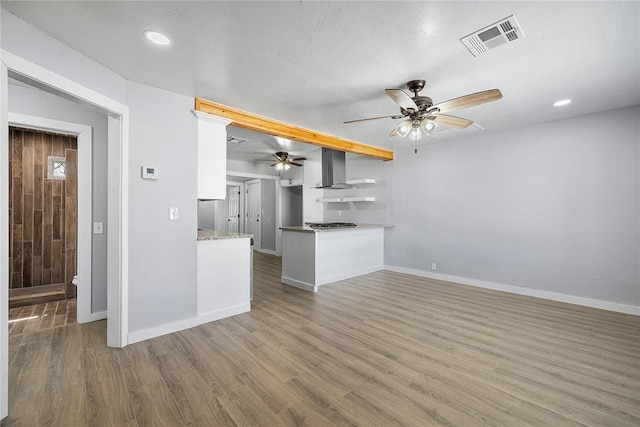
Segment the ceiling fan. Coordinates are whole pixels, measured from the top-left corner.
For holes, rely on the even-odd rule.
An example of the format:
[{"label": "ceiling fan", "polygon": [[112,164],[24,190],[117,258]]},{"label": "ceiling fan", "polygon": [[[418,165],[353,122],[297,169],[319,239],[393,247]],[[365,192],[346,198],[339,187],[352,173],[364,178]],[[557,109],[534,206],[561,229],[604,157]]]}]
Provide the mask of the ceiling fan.
[{"label": "ceiling fan", "polygon": [[469,127],[474,122],[467,119],[449,115],[443,113],[479,105],[501,99],[502,95],[499,89],[493,89],[463,96],[436,104],[435,105],[430,97],[417,95],[425,87],[425,80],[411,80],[405,86],[413,93],[413,97],[400,89],[386,89],[385,91],[390,98],[400,106],[400,114],[345,121],[345,124],[386,118],[397,119],[405,119],[392,130],[389,136],[396,136],[407,137],[416,141],[433,133],[438,125],[442,125],[459,128]]},{"label": "ceiling fan", "polygon": [[290,158],[288,152],[277,152],[273,154],[275,161],[271,160],[260,160],[263,161],[274,161],[270,166],[276,167],[274,168],[279,171],[284,170],[288,170],[291,166],[295,166],[299,167],[304,165],[298,162],[306,160],[306,157]]}]

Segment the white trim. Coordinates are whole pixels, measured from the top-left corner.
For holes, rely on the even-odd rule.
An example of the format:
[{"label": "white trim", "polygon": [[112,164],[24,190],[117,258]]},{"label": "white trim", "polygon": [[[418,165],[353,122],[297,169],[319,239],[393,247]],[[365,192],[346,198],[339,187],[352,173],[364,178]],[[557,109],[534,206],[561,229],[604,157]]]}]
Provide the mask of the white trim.
[{"label": "white trim", "polygon": [[168,334],[174,333],[183,330],[198,326],[200,323],[197,317],[190,318],[165,324],[155,327],[129,333],[128,336],[128,343],[132,344]]},{"label": "white trim", "polygon": [[[29,81],[40,87],[62,93],[105,110],[109,112],[108,173],[108,227],[107,231],[108,247],[107,285],[108,300],[107,345],[114,347],[123,347],[127,345],[128,309],[128,183],[129,107],[36,64],[2,49],[1,56],[8,69],[3,72],[2,78],[4,86],[9,72],[25,77]],[[2,292],[9,287],[5,282],[2,286]],[[3,116],[6,105],[3,105]],[[118,131],[114,136],[113,129]],[[117,121],[117,127],[113,124]]]},{"label": "white trim", "polygon": [[207,323],[229,317],[244,313],[251,311],[251,303],[247,302],[236,306],[229,307],[211,312],[202,314],[198,316],[198,324],[202,324]]},{"label": "white trim", "polygon": [[282,223],[282,188],[278,181],[275,186],[275,198],[276,196],[275,205],[275,251],[274,255],[281,257],[282,255],[282,229],[281,231]]},{"label": "white trim", "polygon": [[628,305],[593,299],[546,291],[516,286],[478,280],[418,270],[395,266],[386,265],[384,269],[390,271],[438,280],[506,292],[514,294],[525,295],[550,300],[585,306],[595,308],[617,312],[636,315],[640,315],[640,306]]},{"label": "white trim", "polygon": [[132,344],[161,336],[177,332],[198,326],[202,324],[218,320],[251,311],[251,302],[247,303],[218,310],[195,317],[166,324],[155,327],[133,332],[128,335],[128,343]]},{"label": "white trim", "polygon": [[206,121],[220,125],[226,126],[232,123],[232,120],[227,119],[207,113],[195,110],[192,110],[193,114],[195,115],[197,119]]},{"label": "white trim", "polygon": [[256,173],[242,172],[227,171],[226,174],[227,176],[238,177],[242,177],[256,179],[261,179],[278,180],[279,176],[275,175],[257,174]]},{"label": "white trim", "polygon": [[56,89],[74,98],[80,99],[117,115],[128,114],[128,107],[121,103],[105,96],[100,93],[79,84],[34,63],[5,50],[2,50],[2,58],[10,72],[14,72],[47,87]]},{"label": "white trim", "polygon": [[127,345],[128,329],[128,203],[128,164],[129,114],[116,118],[108,116],[108,182],[107,203],[108,207],[107,216],[108,226],[107,245],[107,279],[108,283],[107,296],[107,345],[111,347],[123,347]]},{"label": "white trim", "polygon": [[[240,212],[243,217],[243,232],[247,234],[251,234],[253,236],[254,246],[254,250],[259,251],[261,250],[262,240],[262,229],[261,231],[262,223],[262,183],[260,179],[252,179],[244,182],[243,196],[244,202],[244,212]],[[258,227],[257,226],[258,232],[256,233],[249,233],[248,227],[249,223],[248,210],[248,186],[254,184],[258,184],[259,206],[259,213],[258,218],[260,219],[260,223]]]},{"label": "white trim", "polygon": [[318,292],[318,287],[306,282],[299,281],[288,277],[282,276],[281,279],[281,283],[301,289],[315,293]]},{"label": "white trim", "polygon": [[[8,250],[9,246],[8,227],[9,220],[8,211],[9,194],[8,183],[8,113],[8,76],[7,69],[4,63],[0,60],[0,420],[8,416],[8,362],[9,358],[8,343],[8,302],[9,272],[8,263],[9,255]],[[3,10],[0,6],[0,16]]]},{"label": "white trim", "polygon": [[85,323],[91,321],[92,270],[92,185],[92,128],[86,125],[9,112],[8,117],[9,125],[42,131],[59,132],[76,135],[77,139],[78,157],[78,188],[77,201],[78,205],[77,230],[78,241],[77,262],[77,273],[80,284],[77,289],[77,323]]},{"label": "white trim", "polygon": [[107,311],[99,311],[101,312],[89,313],[86,322],[90,322],[107,319]]},{"label": "white trim", "polygon": [[318,278],[317,281],[317,285],[320,286],[330,284],[339,281],[379,271],[380,271],[386,268],[382,265],[368,267],[357,270],[350,271],[339,274],[326,277]]}]

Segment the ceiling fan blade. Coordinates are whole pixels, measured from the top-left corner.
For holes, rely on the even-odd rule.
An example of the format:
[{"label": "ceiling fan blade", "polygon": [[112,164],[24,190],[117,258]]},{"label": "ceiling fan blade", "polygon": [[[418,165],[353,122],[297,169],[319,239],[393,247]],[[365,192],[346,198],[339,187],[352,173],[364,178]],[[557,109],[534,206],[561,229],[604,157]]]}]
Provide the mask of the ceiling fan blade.
[{"label": "ceiling fan blade", "polygon": [[399,105],[402,109],[409,109],[418,110],[418,107],[411,97],[405,92],[400,89],[386,89],[385,91],[390,98]]},{"label": "ceiling fan blade", "polygon": [[466,119],[454,116],[447,115],[437,113],[439,114],[434,114],[434,120],[437,124],[444,125],[452,127],[461,128],[465,128],[473,124],[473,121]]},{"label": "ceiling fan blade", "polygon": [[432,109],[438,108],[440,112],[447,112],[479,105],[501,99],[503,96],[499,89],[493,89],[489,90],[467,95],[442,102],[433,106]]},{"label": "ceiling fan blade", "polygon": [[391,115],[389,116],[384,116],[368,118],[345,121],[344,120],[343,124],[366,121],[381,119],[386,118],[398,119],[404,117],[401,115]]},{"label": "ceiling fan blade", "polygon": [[303,164],[292,161],[287,163],[294,166],[302,167],[300,166],[303,166]]},{"label": "ceiling fan blade", "polygon": [[301,161],[308,160],[304,157],[297,157],[299,158],[294,158],[290,160],[292,161]]}]

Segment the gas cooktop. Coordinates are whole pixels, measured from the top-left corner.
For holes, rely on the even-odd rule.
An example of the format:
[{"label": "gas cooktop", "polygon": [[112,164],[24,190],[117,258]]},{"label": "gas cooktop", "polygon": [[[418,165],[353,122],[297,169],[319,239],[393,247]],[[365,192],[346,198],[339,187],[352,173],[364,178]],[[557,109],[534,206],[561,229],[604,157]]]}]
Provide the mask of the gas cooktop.
[{"label": "gas cooktop", "polygon": [[357,224],[353,223],[345,222],[325,222],[321,223],[320,222],[316,223],[306,223],[306,225],[312,228],[338,228],[353,227],[357,227]]}]

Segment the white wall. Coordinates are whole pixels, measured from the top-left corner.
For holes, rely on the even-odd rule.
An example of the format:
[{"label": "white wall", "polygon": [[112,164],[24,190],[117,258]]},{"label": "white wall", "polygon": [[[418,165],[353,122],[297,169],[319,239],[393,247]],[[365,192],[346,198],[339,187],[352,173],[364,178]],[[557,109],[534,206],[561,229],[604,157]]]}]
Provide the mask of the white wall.
[{"label": "white wall", "polygon": [[321,162],[308,160],[304,162],[303,175],[303,222],[322,222],[324,217],[324,205],[316,200],[323,197],[323,190],[314,188],[322,184],[322,171]]},{"label": "white wall", "polygon": [[265,175],[278,176],[278,172],[272,167],[270,167],[268,163],[262,164],[257,163],[234,160],[227,160],[227,171],[230,176],[234,172],[239,172],[251,174],[258,174]]},{"label": "white wall", "polygon": [[[106,230],[108,226],[107,215],[107,116],[89,109],[84,106],[37,89],[13,85],[9,84],[9,112],[24,114],[92,126],[92,222],[103,222]],[[91,256],[92,278],[91,312],[95,313],[107,310],[107,233],[99,235],[92,235],[92,252]]]},{"label": "white wall", "polygon": [[388,234],[385,264],[422,271],[431,271],[431,263],[437,263],[437,272],[446,275],[640,307],[639,232],[640,107],[558,121],[455,141],[427,144],[416,156],[410,146],[396,151],[396,160],[391,163],[391,223],[396,225]]},{"label": "white wall", "polygon": [[121,103],[126,103],[127,95],[126,80],[121,76],[40,31],[11,13],[3,9],[0,15],[0,30],[2,34],[2,49],[10,52],[93,90],[103,94]]},{"label": "white wall", "polygon": [[388,202],[390,189],[387,182],[393,161],[384,161],[368,157],[347,153],[346,160],[346,180],[369,178],[377,180],[374,184],[361,184],[354,188],[338,190],[334,189],[323,190],[325,198],[357,196],[370,196],[375,197],[375,202],[355,202],[325,203],[324,221],[331,222],[352,222],[386,224],[390,223],[390,207]]},{"label": "white wall", "polygon": [[[129,331],[134,332],[181,320],[193,318],[197,315],[196,297],[197,185],[197,120],[191,112],[194,99],[135,83],[128,83],[128,103],[131,115],[130,132],[130,191],[129,208],[130,252],[129,269]],[[158,181],[147,181],[140,178],[141,165],[158,167],[159,177]],[[179,208],[179,221],[169,221],[168,210],[171,206]]]},{"label": "white wall", "polygon": [[198,228],[209,229],[216,229],[216,216],[217,200],[199,200],[198,203],[197,214],[198,222]]},{"label": "white wall", "polygon": [[302,226],[303,224],[302,199],[303,189],[301,185],[290,187],[282,187],[282,226]]}]

